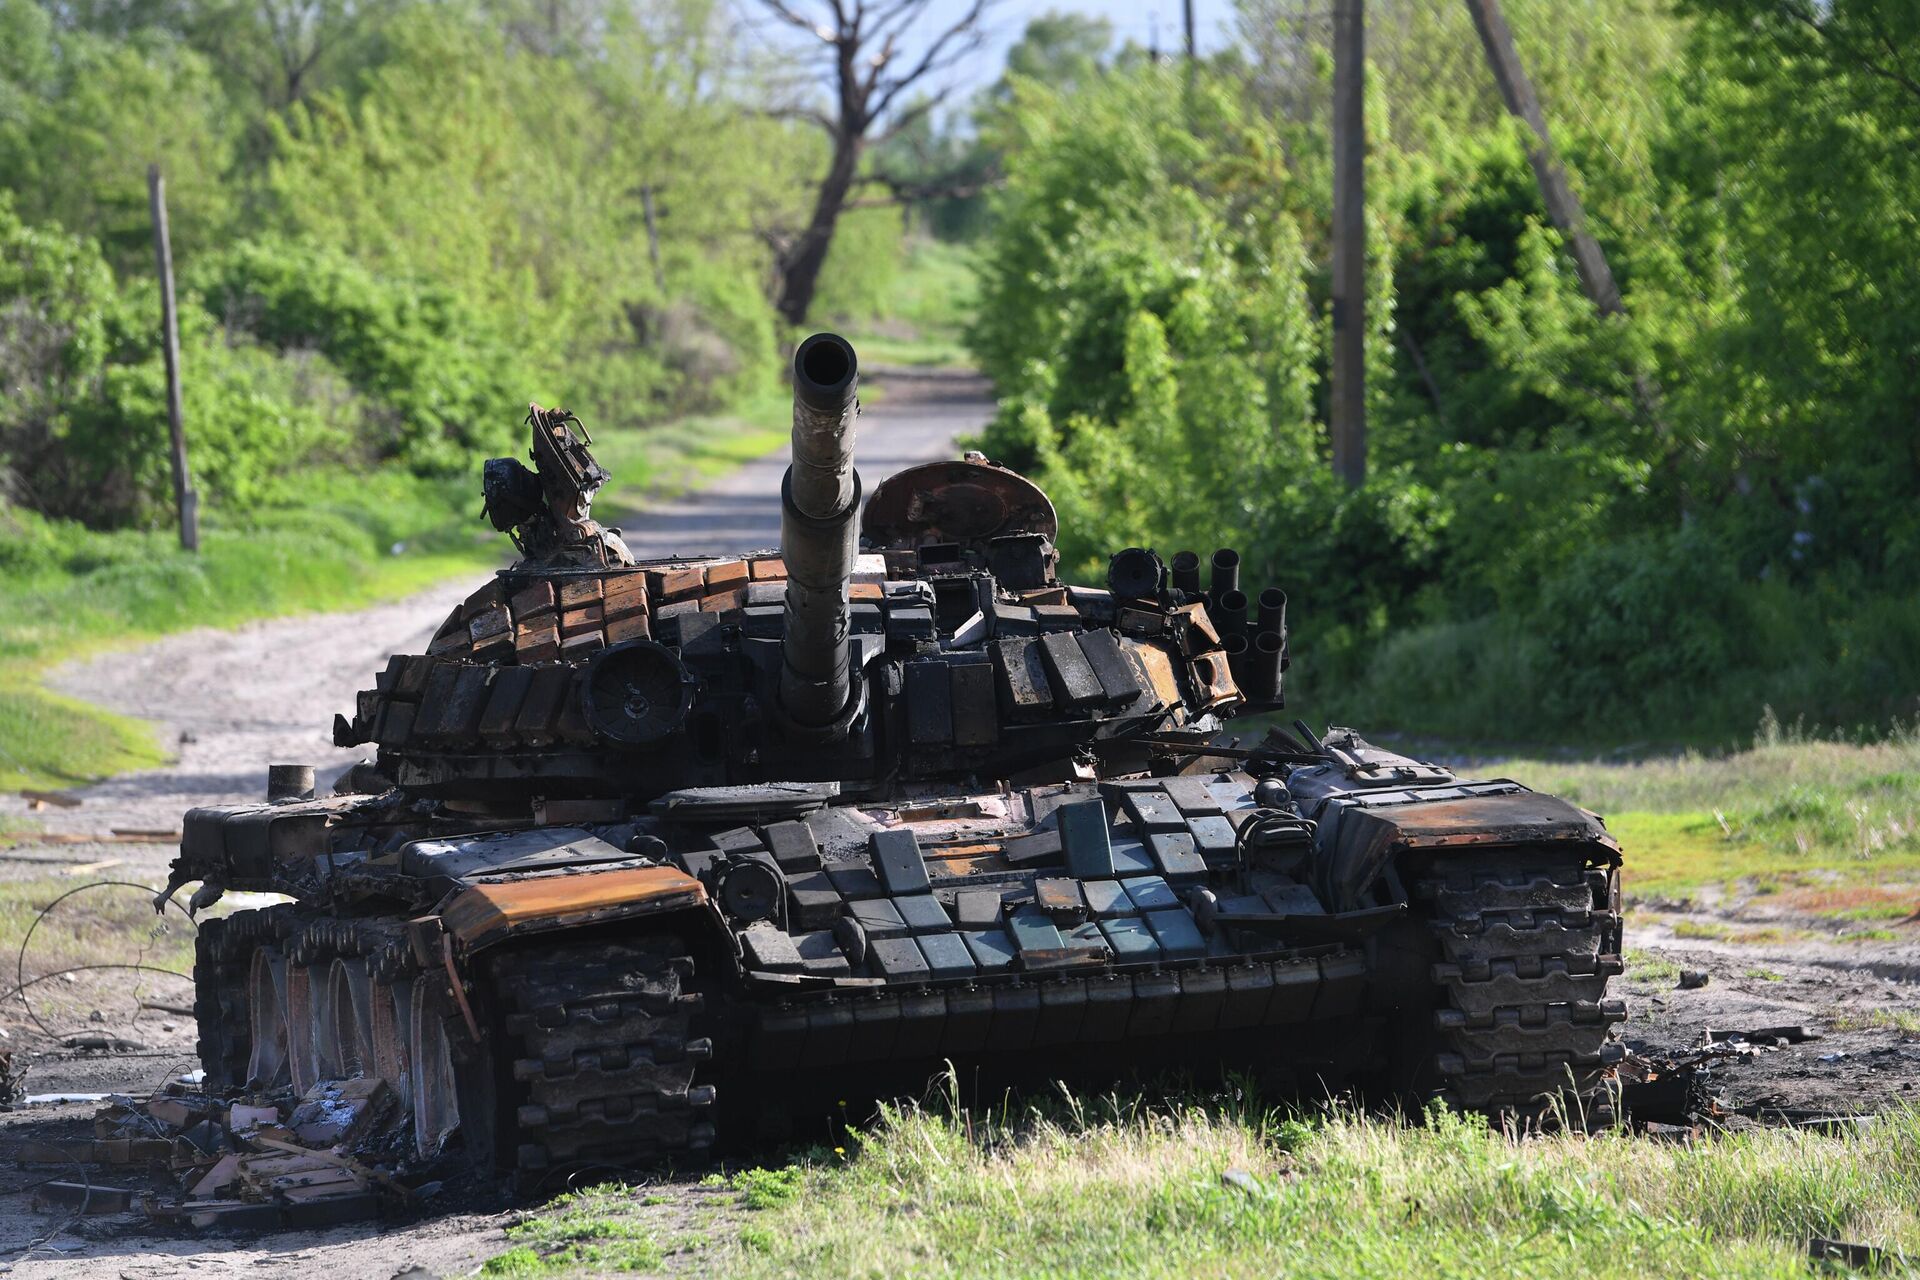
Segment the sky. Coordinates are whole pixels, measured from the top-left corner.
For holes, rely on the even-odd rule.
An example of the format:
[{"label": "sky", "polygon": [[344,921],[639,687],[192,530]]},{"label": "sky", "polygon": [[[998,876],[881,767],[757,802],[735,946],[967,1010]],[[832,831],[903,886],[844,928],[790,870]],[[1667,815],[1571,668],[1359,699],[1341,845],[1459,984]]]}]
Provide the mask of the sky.
[{"label": "sky", "polygon": [[[1004,0],[989,12],[990,39],[967,65],[955,67],[955,79],[968,89],[992,83],[1004,65],[1006,51],[1019,38],[1029,20],[1049,11],[1077,12],[1108,19],[1114,29],[1116,48],[1130,41],[1151,47],[1157,29],[1158,47],[1164,53],[1179,53],[1183,42],[1181,0]],[[1233,14],[1232,0],[1194,0],[1196,39],[1202,55],[1230,43]],[[958,18],[970,8],[970,0],[931,0],[926,24],[937,31]]]},{"label": "sky", "polygon": [[[1130,41],[1146,47],[1154,43],[1165,53],[1178,53],[1183,43],[1181,0],[1001,0],[989,10],[986,25],[989,39],[967,59],[951,68],[938,83],[957,85],[956,100],[995,81],[1004,67],[1007,50],[1017,41],[1030,20],[1050,11],[1075,12],[1106,18],[1113,27],[1116,48]],[[1204,55],[1231,42],[1233,0],[1194,0],[1197,44]],[[931,0],[919,26],[928,36],[943,31],[970,10],[972,0]],[[788,0],[800,12],[817,14],[826,11],[825,0]],[[790,29],[761,23],[761,29],[773,39],[799,38]],[[762,12],[753,0],[735,0],[742,12],[758,18]]]}]

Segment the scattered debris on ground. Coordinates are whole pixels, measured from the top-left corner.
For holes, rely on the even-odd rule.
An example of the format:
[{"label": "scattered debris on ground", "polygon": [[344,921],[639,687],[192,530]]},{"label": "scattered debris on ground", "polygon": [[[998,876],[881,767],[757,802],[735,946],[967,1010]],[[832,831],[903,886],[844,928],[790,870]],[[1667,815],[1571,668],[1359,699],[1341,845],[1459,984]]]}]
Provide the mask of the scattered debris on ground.
[{"label": "scattered debris on ground", "polygon": [[27,803],[28,810],[34,812],[44,811],[50,806],[66,809],[78,808],[84,803],[83,798],[70,792],[51,790],[22,788],[18,793]]},{"label": "scattered debris on ground", "polygon": [[319,1082],[301,1098],[288,1091],[225,1102],[209,1097],[195,1085],[177,1080],[146,1099],[108,1094],[93,1121],[93,1138],[76,1141],[22,1140],[11,1153],[19,1166],[59,1169],[59,1176],[35,1187],[34,1206],[45,1212],[77,1216],[138,1212],[157,1222],[196,1228],[313,1228],[369,1219],[432,1197],[441,1185],[414,1161],[401,1097],[384,1079],[357,1077]]},{"label": "scattered debris on ground", "polygon": [[[1632,1127],[1657,1139],[1688,1142],[1710,1128],[1726,1129],[1755,1124],[1830,1131],[1872,1125],[1875,1115],[1783,1105],[1781,1098],[1765,1095],[1737,1105],[1719,1087],[1728,1083],[1726,1069],[1778,1051],[1824,1040],[1822,1032],[1798,1024],[1762,1027],[1749,1030],[1703,1029],[1696,1048],[1654,1055],[1631,1053],[1618,1069],[1623,1109]],[[1820,1064],[1835,1064],[1851,1057],[1839,1052],[1816,1057]]]}]

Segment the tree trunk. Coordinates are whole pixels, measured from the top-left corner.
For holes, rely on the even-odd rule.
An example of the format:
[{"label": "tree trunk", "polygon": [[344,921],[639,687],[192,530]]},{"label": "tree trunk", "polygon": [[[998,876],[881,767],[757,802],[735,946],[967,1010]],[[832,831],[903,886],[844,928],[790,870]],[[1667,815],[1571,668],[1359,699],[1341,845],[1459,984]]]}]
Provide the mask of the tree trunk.
[{"label": "tree trunk", "polygon": [[808,227],[785,256],[777,311],[790,325],[803,324],[811,307],[821,270],[830,250],[835,227],[856,178],[861,146],[860,138],[837,137],[832,162],[819,187]]}]

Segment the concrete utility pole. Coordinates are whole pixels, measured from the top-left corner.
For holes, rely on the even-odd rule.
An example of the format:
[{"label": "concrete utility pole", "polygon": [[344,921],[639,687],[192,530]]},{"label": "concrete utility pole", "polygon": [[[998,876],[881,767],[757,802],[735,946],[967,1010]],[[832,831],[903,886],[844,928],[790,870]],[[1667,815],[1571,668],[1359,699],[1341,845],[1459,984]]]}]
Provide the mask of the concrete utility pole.
[{"label": "concrete utility pole", "polygon": [[1520,60],[1498,0],[1465,0],[1484,48],[1494,78],[1508,111],[1526,122],[1536,142],[1527,155],[1553,224],[1569,242],[1584,292],[1603,316],[1623,311],[1621,296],[1601,246],[1587,230],[1584,211],[1555,155],[1548,127],[1537,94]]},{"label": "concrete utility pole", "polygon": [[175,294],[163,176],[157,163],[149,166],[150,205],[154,227],[157,262],[161,288],[164,362],[167,382],[167,405],[171,451],[171,463],[182,549],[193,553],[198,551],[197,494],[191,483],[184,432]]},{"label": "concrete utility pole", "polygon": [[1365,339],[1366,335],[1365,120],[1364,116],[1365,40],[1364,0],[1333,0],[1333,149],[1332,304],[1333,335],[1331,413],[1332,464],[1335,474],[1355,489],[1364,484],[1366,473]]}]

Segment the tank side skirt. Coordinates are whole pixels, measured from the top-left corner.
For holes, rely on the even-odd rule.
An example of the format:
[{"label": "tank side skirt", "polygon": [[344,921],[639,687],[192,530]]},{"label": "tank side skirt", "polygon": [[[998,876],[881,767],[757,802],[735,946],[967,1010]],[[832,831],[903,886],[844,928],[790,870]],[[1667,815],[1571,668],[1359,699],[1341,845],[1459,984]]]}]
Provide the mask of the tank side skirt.
[{"label": "tank side skirt", "polygon": [[1019,1051],[1057,1041],[1060,1025],[1072,1023],[1071,1040],[1100,1042],[1163,1036],[1194,1037],[1356,1016],[1366,1013],[1369,964],[1358,948],[1324,947],[1278,959],[1235,957],[1217,962],[1139,969],[1096,969],[1059,973],[1034,972],[964,983],[843,989],[757,1005],[743,1065],[758,1071],[949,1053]]}]

